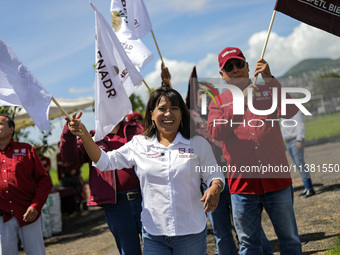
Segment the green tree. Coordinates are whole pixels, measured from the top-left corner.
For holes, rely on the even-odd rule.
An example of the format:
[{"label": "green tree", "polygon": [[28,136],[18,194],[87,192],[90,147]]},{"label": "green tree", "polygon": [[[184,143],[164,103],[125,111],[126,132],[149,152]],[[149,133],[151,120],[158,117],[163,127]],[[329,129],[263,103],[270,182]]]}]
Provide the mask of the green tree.
[{"label": "green tree", "polygon": [[[55,150],[53,146],[48,145],[48,141],[47,140],[50,135],[51,135],[51,131],[46,131],[40,130],[41,136],[38,138],[41,139],[37,142],[32,140],[32,139],[27,138],[29,137],[29,131],[28,131],[24,129],[19,129],[21,130],[15,130],[14,137],[13,137],[15,141],[26,140],[30,144],[33,146],[39,145],[41,148],[42,153],[46,152],[49,149]],[[17,106],[13,107],[9,106],[2,106],[4,107],[0,107],[0,114],[4,114],[10,117],[15,121],[15,118],[18,113],[22,108]]]},{"label": "green tree", "polygon": [[135,94],[136,93],[132,93],[129,98],[130,98],[130,99],[132,106],[133,111],[135,111],[141,113],[143,117],[145,114],[145,107],[146,107],[143,101],[140,96]]}]

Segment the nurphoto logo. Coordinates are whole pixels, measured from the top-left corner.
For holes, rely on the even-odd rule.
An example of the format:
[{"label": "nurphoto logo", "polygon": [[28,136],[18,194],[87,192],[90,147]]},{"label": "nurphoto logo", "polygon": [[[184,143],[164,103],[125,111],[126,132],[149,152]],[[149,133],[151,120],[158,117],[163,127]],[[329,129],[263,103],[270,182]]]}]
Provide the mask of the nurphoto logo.
[{"label": "nurphoto logo", "polygon": [[[286,115],[287,105],[292,104],[298,107],[304,115],[312,115],[304,106],[303,104],[308,102],[311,98],[311,94],[308,89],[296,87],[285,87],[281,89],[280,103],[281,101],[281,111],[282,115]],[[229,89],[233,97],[233,101],[227,104],[222,104],[221,98],[216,90],[209,85],[209,89],[214,92],[221,108],[233,104],[233,115],[244,115],[245,111],[245,102],[244,95],[241,89],[236,86],[227,84],[219,84],[214,87],[216,88]],[[261,116],[267,116],[273,113],[277,109],[279,96],[278,89],[274,87],[272,90],[272,95],[270,95],[268,91],[256,92],[257,100],[264,100],[272,97],[272,104],[270,108],[265,110],[259,110],[254,107],[252,97],[247,97],[247,104],[248,108],[253,114]],[[201,113],[203,115],[207,115],[207,94],[211,97],[216,107],[218,103],[212,93],[205,89],[199,88],[207,92],[201,96],[201,106],[202,104]],[[273,127],[275,121],[281,121],[278,119],[268,119],[264,120],[256,119],[248,120],[248,126],[255,127],[260,127],[264,125],[264,121],[271,121]],[[245,126],[246,124],[245,120],[242,122],[232,122],[232,120],[220,119],[214,119],[214,126],[228,123],[232,126],[234,124],[241,124]],[[291,127],[297,125],[296,121],[292,120],[282,120],[281,123],[284,126]],[[304,95],[302,98],[287,98],[288,93],[298,93]],[[249,87],[248,90],[248,95],[253,94],[253,88]]]}]

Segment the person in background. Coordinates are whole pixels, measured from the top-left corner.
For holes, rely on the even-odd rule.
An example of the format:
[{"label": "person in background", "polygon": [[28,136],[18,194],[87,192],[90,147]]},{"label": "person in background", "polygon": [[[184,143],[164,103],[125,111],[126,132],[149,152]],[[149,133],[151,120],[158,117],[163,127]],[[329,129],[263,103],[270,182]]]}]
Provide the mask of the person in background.
[{"label": "person in background", "polygon": [[[50,176],[51,162],[50,158],[49,158],[45,156],[44,157],[44,152],[45,152],[43,148],[43,147],[39,146],[41,145],[37,145],[34,147],[37,152],[42,163],[45,169],[49,176]],[[51,181],[52,185],[53,187],[53,184]]]},{"label": "person in background", "polygon": [[141,114],[139,112],[133,111],[133,113],[126,116],[126,121],[129,122],[134,122],[142,124],[143,120],[143,118]]},{"label": "person in background", "polygon": [[[74,114],[69,125],[72,133],[80,137],[91,159],[101,171],[115,169],[135,167],[135,171],[139,179],[143,196],[143,207],[141,217],[143,224],[143,255],[160,254],[167,254],[206,255],[206,219],[205,212],[216,209],[220,193],[223,189],[224,183],[223,173],[205,170],[217,165],[210,145],[203,137],[199,136],[190,137],[190,114],[180,94],[176,91],[165,86],[152,92],[146,108],[143,134],[135,137],[119,149],[108,152],[104,152],[96,145],[80,120],[81,115]],[[209,187],[202,197],[200,189],[201,177]]]},{"label": "person in background", "polygon": [[303,192],[298,195],[305,196],[305,198],[315,195],[315,193],[309,171],[305,165],[304,156],[304,147],[305,129],[305,125],[303,121],[303,116],[301,111],[298,111],[298,113],[288,120],[294,121],[294,124],[283,126],[281,121],[281,128],[282,136],[285,141],[285,145],[286,149],[294,163],[298,168],[300,172],[303,182],[305,188]]},{"label": "person in background", "polygon": [[[140,218],[142,198],[138,179],[132,167],[123,168],[119,171],[108,171],[102,172],[93,166],[91,159],[86,151],[82,140],[77,138],[70,130],[68,124],[66,123],[62,132],[60,140],[60,149],[63,160],[71,167],[80,165],[84,163],[89,163],[89,188],[90,194],[87,205],[90,206],[103,206],[107,224],[115,239],[120,254],[125,255],[142,255],[139,235],[141,234],[141,222]],[[137,123],[122,121],[108,134],[101,140],[96,143],[99,147],[105,151],[111,151],[120,148],[134,137],[142,132],[142,126]],[[91,131],[92,137],[95,131]]]},{"label": "person in background", "polygon": [[[210,222],[213,229],[217,249],[215,254],[224,255],[237,255],[238,253],[232,232],[231,211],[231,205],[229,189],[227,185],[227,179],[225,175],[225,181],[226,185],[220,196],[219,204],[214,212],[211,211],[207,213]],[[201,115],[202,104],[202,95],[206,93],[205,91],[213,92],[210,89],[211,84],[204,82],[191,83],[190,91],[192,96],[187,97],[187,100],[193,100],[193,102],[186,102],[187,106],[191,104],[193,109],[190,109],[191,116],[194,121],[195,132],[209,141],[216,159],[218,165],[222,166],[226,164],[222,151],[222,142],[212,139],[207,130],[207,115]],[[202,182],[202,192],[205,192],[208,187]],[[207,95],[207,106],[212,98]],[[193,96],[196,96],[196,100],[194,100]]]},{"label": "person in background", "polygon": [[162,61],[161,66],[161,80],[162,78],[161,86],[163,87],[167,87],[171,88],[171,75],[168,69],[168,67],[165,67],[164,63]]},{"label": "person in background", "polygon": [[[228,170],[228,180],[231,196],[234,226],[237,232],[240,244],[240,255],[262,254],[263,250],[261,246],[261,213],[264,207],[271,220],[280,244],[280,255],[302,254],[302,249],[297,227],[293,206],[293,194],[292,181],[289,171],[261,171],[263,165],[269,169],[276,167],[289,168],[286,156],[279,123],[265,120],[277,119],[281,117],[289,118],[297,114],[298,108],[294,105],[287,105],[287,115],[282,116],[280,105],[281,85],[272,75],[268,63],[263,59],[258,60],[255,69],[254,76],[261,75],[265,82],[265,86],[252,84],[249,78],[249,67],[241,50],[235,47],[228,47],[220,52],[218,59],[220,70],[219,74],[226,83],[235,86],[243,92],[244,106],[244,115],[234,115],[235,100],[230,89],[219,95],[221,102],[210,102],[208,117],[208,130],[213,139],[223,141],[223,154],[227,162]],[[258,115],[251,112],[248,107],[248,97],[251,97],[255,109],[267,110],[271,108],[273,99],[271,94],[274,87],[278,92],[278,102],[276,110],[268,115]],[[228,123],[214,125],[217,119],[227,120]],[[248,94],[248,88],[253,88],[252,94]],[[250,171],[254,167],[261,170],[259,171]]]},{"label": "person in background", "polygon": [[14,142],[13,137],[15,129],[15,123],[11,118],[5,115],[0,115],[0,176],[0,254],[18,254],[18,238],[20,239],[25,251],[27,255],[45,255],[45,249],[42,230],[41,210],[51,190],[51,179],[42,164],[37,153],[32,146],[26,143]]},{"label": "person in background", "polygon": [[[70,195],[62,198],[63,211],[68,213],[71,217],[72,213],[79,213],[84,210],[86,211],[88,209],[86,204],[87,200],[87,194],[85,184],[81,175],[81,169],[82,164],[76,165],[72,164],[72,165],[64,161],[60,151],[56,155],[57,166],[58,178],[63,187],[68,187],[73,191]],[[60,147],[60,141],[57,146]]]},{"label": "person in background", "polygon": [[[213,229],[217,249],[215,254],[222,255],[237,255],[238,253],[237,247],[232,232],[233,225],[232,224],[232,211],[229,187],[226,185],[225,189],[221,192],[220,199],[218,206],[214,212],[211,211],[207,213]],[[193,110],[189,111],[195,123],[195,132],[206,138],[210,143],[213,149],[214,154],[219,166],[224,166],[228,164],[223,156],[223,143],[212,138],[208,132],[207,127],[207,119],[208,115],[201,114],[202,104],[202,96],[208,91],[213,94],[212,84],[200,81],[191,85],[192,92],[196,94],[196,100],[194,100]],[[261,235],[262,255],[271,255],[274,253],[261,225]],[[212,98],[207,95],[207,105],[209,105]],[[225,179],[225,183],[228,184],[227,172],[224,172]],[[207,189],[206,185],[202,183],[203,192]]]}]

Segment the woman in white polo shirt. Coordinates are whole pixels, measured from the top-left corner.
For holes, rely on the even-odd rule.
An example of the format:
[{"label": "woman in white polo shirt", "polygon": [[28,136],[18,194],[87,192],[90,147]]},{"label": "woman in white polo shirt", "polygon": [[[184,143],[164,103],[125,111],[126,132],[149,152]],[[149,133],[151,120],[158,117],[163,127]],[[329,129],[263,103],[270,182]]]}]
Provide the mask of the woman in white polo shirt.
[{"label": "woman in white polo shirt", "polygon": [[[222,172],[214,171],[216,163],[210,144],[201,136],[190,136],[190,114],[180,94],[175,90],[163,87],[154,91],[151,95],[147,105],[144,123],[144,131],[142,135],[135,136],[132,140],[117,150],[104,152],[95,144],[80,120],[81,114],[74,114],[72,120],[69,124],[71,132],[81,138],[88,153],[92,160],[101,171],[134,167],[140,182],[143,199],[141,218],[143,226],[143,255],[164,254],[206,255],[206,212],[213,210],[217,207],[220,193],[224,186],[224,178]],[[202,198],[200,190],[201,177],[208,187]]]}]

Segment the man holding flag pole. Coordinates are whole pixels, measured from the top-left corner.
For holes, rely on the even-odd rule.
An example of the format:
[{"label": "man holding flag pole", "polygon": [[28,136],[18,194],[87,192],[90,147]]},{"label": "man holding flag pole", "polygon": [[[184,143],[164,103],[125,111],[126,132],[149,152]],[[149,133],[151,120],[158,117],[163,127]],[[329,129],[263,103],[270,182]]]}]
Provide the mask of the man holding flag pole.
[{"label": "man holding flag pole", "polygon": [[[279,124],[274,122],[272,126],[268,121],[259,127],[258,124],[242,125],[243,122],[266,120],[275,119],[283,115],[281,107],[277,106],[276,111],[268,115],[258,115],[249,110],[248,97],[253,103],[255,109],[268,109],[274,99],[272,95],[274,90],[281,92],[281,85],[272,75],[268,63],[263,59],[258,60],[254,73],[255,77],[260,74],[265,81],[265,85],[259,86],[253,84],[249,78],[249,66],[241,50],[235,47],[227,47],[220,52],[218,59],[220,70],[220,75],[226,83],[237,87],[242,90],[241,96],[248,100],[239,107],[244,107],[244,114],[234,114],[233,109],[237,107],[236,100],[229,89],[220,95],[221,103],[215,105],[212,101],[209,106],[208,123],[208,130],[213,139],[223,142],[223,155],[227,162],[228,168],[235,169],[228,172],[228,180],[231,196],[234,225],[237,232],[240,244],[240,255],[253,255],[262,254],[263,250],[261,246],[261,214],[264,207],[269,216],[280,242],[280,255],[297,255],[302,254],[301,243],[299,238],[293,205],[293,195],[292,180],[289,171],[262,171],[261,166],[274,168],[278,166],[283,166],[289,169]],[[288,105],[285,119],[296,115],[298,108],[294,105]],[[215,125],[215,120],[228,120],[229,123]],[[260,171],[245,171],[258,166]]]}]

